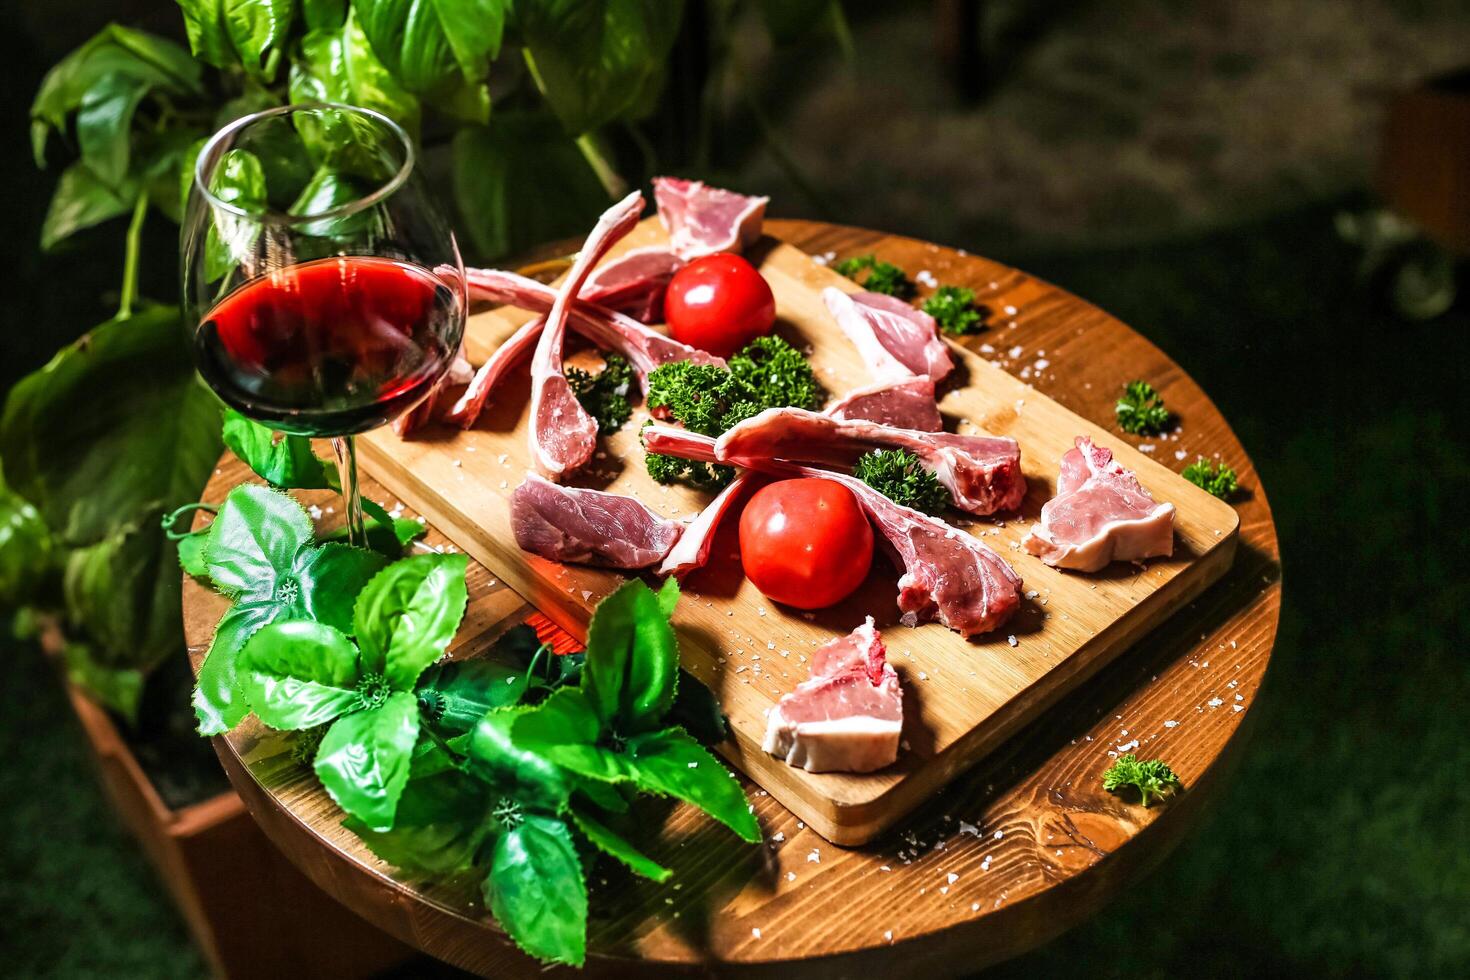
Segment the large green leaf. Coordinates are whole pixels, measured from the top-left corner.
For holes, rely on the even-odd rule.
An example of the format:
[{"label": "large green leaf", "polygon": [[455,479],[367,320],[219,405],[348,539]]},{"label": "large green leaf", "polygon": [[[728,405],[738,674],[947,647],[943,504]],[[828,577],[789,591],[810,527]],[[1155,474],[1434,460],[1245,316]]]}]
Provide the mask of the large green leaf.
[{"label": "large green leaf", "polygon": [[421,673],[445,652],[464,614],[467,598],[465,579],[467,560],[463,554],[426,554],[400,560],[376,575],[358,595],[354,619],[356,636],[361,647],[365,672],[382,673],[394,691],[412,691]]},{"label": "large green leaf", "polygon": [[454,187],[462,223],[480,253],[488,259],[504,256],[538,243],[583,232],[608,204],[608,195],[575,143],[561,132],[554,119],[542,113],[497,112],[487,126],[462,128],[453,140]]},{"label": "large green leaf", "polygon": [[127,174],[130,154],[132,120],[138,106],[148,91],[147,84],[125,73],[114,72],[100,78],[85,95],[77,113],[76,124],[77,142],[83,159],[101,182],[113,187],[119,186]]},{"label": "large green leaf", "polygon": [[579,135],[648,108],[650,87],[661,78],[662,66],[677,35],[683,9],[681,0],[531,0],[517,4],[518,24],[525,43],[526,58],[542,92],[569,134]]},{"label": "large green leaf", "polygon": [[677,641],[664,607],[671,609],[678,596],[677,583],[665,586],[661,597],[639,579],[628,581],[599,604],[590,623],[581,687],[603,724],[627,736],[656,727],[673,702],[679,670]]},{"label": "large green leaf", "polygon": [[256,474],[274,487],[281,489],[340,489],[336,466],[315,455],[309,437],[280,434],[232,409],[226,409],[223,426],[223,440],[226,446]]},{"label": "large green leaf", "polygon": [[744,839],[752,843],[761,841],[759,827],[738,782],[718,760],[683,731],[672,728],[642,735],[629,740],[628,751],[635,761],[635,780],[639,788],[645,791],[677,798],[698,807],[733,830]]},{"label": "large green leaf", "polygon": [[314,765],[318,777],[331,796],[346,813],[359,819],[369,830],[386,831],[393,827],[396,808],[410,773],[412,752],[420,730],[416,700],[411,693],[395,692],[388,695],[381,706],[355,712],[338,718],[323,737]]},{"label": "large green leaf", "polygon": [[89,644],[68,642],[63,651],[63,661],[68,681],[83,690],[97,702],[116,712],[131,724],[136,722],[144,684],[144,672],[136,668],[111,666],[98,659],[96,649]]},{"label": "large green leaf", "polygon": [[33,505],[9,488],[0,470],[0,605],[17,605],[27,601],[46,577],[56,558],[50,531]]},{"label": "large green leaf", "polygon": [[237,665],[239,651],[254,633],[287,612],[283,606],[269,602],[237,604],[227,612],[216,627],[214,635],[196,679],[192,702],[200,735],[220,734],[235,727],[249,714],[250,707],[240,687]]},{"label": "large green leaf", "polygon": [[67,115],[80,107],[88,92],[104,77],[115,76],[131,79],[150,89],[180,95],[203,95],[201,67],[187,52],[172,41],[112,23],[59,62],[46,75],[31,107],[33,149],[38,165],[43,165],[46,142],[50,131],[65,129]]},{"label": "large green leaf", "polygon": [[587,892],[573,837],[564,820],[531,814],[496,840],[491,873],[485,883],[485,899],[496,919],[521,948],[542,960],[580,966],[584,962],[587,915]]},{"label": "large green leaf", "polygon": [[294,11],[294,0],[222,0],[221,13],[225,33],[247,72],[265,81],[271,81],[289,33]]},{"label": "large green leaf", "polygon": [[[315,30],[302,39],[291,68],[290,95],[293,102],[323,101],[341,103],[377,110],[397,122],[413,137],[418,133],[420,114],[419,99],[404,89],[377,57],[357,21],[355,10],[338,29]],[[304,140],[321,162],[353,164],[350,152],[356,141],[350,117],[327,114],[313,119],[304,118],[299,122]]]},{"label": "large green leaf", "polygon": [[583,691],[576,688],[564,688],[554,693],[539,705],[524,712],[516,721],[512,733],[515,744],[526,752],[538,753],[553,763],[586,777],[607,782],[622,782],[634,778],[632,758],[599,743],[603,730],[597,715]]},{"label": "large green leaf", "polygon": [[308,31],[326,30],[340,28],[347,16],[347,0],[302,0],[303,17]]},{"label": "large green leaf", "polygon": [[201,61],[219,68],[226,68],[235,61],[235,52],[223,25],[222,12],[223,0],[175,0],[178,4],[185,23],[185,30],[192,54]]},{"label": "large green leaf", "polygon": [[361,820],[350,816],[344,822],[345,826],[360,837],[377,856],[392,865],[414,873],[450,875],[470,869],[485,842],[499,827],[489,816],[491,790],[484,782],[458,771],[448,770],[420,777],[416,769],[400,797],[392,830],[374,831]]},{"label": "large green leaf", "polygon": [[577,826],[593,845],[606,854],[614,858],[639,875],[657,882],[664,882],[672,876],[672,871],[660,865],[642,853],[629,841],[590,814],[575,808],[571,811],[573,819]]},{"label": "large green leaf", "polygon": [[304,548],[298,555],[290,573],[298,588],[297,607],[310,618],[348,634],[354,630],[353,616],[357,597],[370,580],[387,566],[389,560],[376,551],[349,546],[341,543],[329,542],[316,547]]},{"label": "large green leaf", "polygon": [[352,6],[375,53],[409,91],[430,94],[454,84],[458,78],[474,83],[485,78],[491,60],[498,54],[511,0],[357,0]]},{"label": "large green leaf", "polygon": [[[204,257],[206,281],[213,282],[225,276],[234,266],[252,264],[254,249],[261,232],[261,224],[254,217],[236,214],[217,207],[210,207],[211,223],[207,234]],[[248,150],[232,149],[225,153],[210,176],[210,189],[215,197],[252,215],[262,212],[268,204],[264,170],[259,158]]]},{"label": "large green leaf", "polygon": [[76,161],[64,171],[53,194],[42,225],[41,248],[48,251],[70,235],[131,211],[136,201],[139,186],[130,179],[115,187],[101,180],[85,161]]},{"label": "large green leaf", "polygon": [[213,522],[205,551],[209,576],[220,591],[246,602],[274,600],[290,603],[296,595],[278,595],[278,586],[289,570],[293,569],[299,551],[312,541],[313,530],[310,519],[297,503],[286,494],[255,485],[243,484],[232,489]]},{"label": "large green leaf", "polygon": [[559,812],[566,802],[571,789],[562,771],[535,749],[525,747],[513,736],[517,721],[528,712],[523,708],[507,708],[487,713],[475,727],[468,741],[467,751],[472,770],[501,794],[537,811]]},{"label": "large green leaf", "polygon": [[440,731],[465,732],[472,730],[485,715],[493,709],[516,705],[526,691],[527,681],[525,671],[488,660],[442,662],[434,665],[421,675],[416,692],[420,705],[422,717]]},{"label": "large green leaf", "polygon": [[0,452],[11,487],[37,507],[48,525],[70,544],[91,544],[148,509],[165,510],[197,498],[220,453],[218,403],[196,378],[176,309],[156,307],[124,320],[109,321],[62,350],[46,366],[23,379],[10,392],[0,424]]},{"label": "large green leaf", "polygon": [[241,649],[237,662],[239,686],[252,710],[267,726],[280,730],[301,730],[322,724],[356,708],[361,700],[357,688],[361,678],[357,650],[343,633],[327,625],[307,620],[276,621],[258,630]]}]

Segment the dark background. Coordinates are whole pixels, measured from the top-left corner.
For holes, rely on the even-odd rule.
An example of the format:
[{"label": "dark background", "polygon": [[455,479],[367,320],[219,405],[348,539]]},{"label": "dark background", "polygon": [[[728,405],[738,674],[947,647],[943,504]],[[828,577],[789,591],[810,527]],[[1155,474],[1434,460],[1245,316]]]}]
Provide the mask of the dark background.
[{"label": "dark background", "polygon": [[[1469,301],[1427,324],[1401,321],[1354,275],[1360,255],[1334,233],[1335,213],[1369,208],[1384,98],[1399,87],[1470,60],[1470,10],[1461,2],[1118,1],[993,4],[992,86],[977,104],[966,104],[935,61],[931,4],[849,4],[857,56],[847,65],[824,47],[771,61],[737,34],[737,65],[814,194],[801,193],[732,88],[732,113],[718,135],[722,176],[741,189],[772,194],[775,216],[826,216],[957,245],[1027,269],[1107,308],[1160,345],[1212,395],[1253,457],[1274,510],[1282,546],[1285,602],[1278,644],[1247,759],[1211,818],[1159,869],[1102,916],[996,974],[1022,976],[1470,976],[1470,743],[1465,526]],[[0,975],[196,977],[204,970],[160,886],[104,805],[58,685],[34,648],[5,638],[0,653]],[[169,33],[179,22],[173,3],[10,3],[4,13],[0,237],[5,249],[0,391],[111,310],[121,267],[121,229],[114,223],[83,235],[64,252],[42,257],[34,244],[55,174],[36,172],[28,157],[26,109],[45,68],[111,18]],[[175,230],[154,218],[143,255],[144,294],[174,296]]]}]

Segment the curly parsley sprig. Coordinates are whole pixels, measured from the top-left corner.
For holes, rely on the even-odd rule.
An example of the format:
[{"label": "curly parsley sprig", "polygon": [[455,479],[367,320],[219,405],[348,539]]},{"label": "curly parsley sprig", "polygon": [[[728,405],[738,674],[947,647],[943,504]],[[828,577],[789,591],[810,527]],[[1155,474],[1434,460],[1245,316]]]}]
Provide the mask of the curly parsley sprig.
[{"label": "curly parsley sprig", "polygon": [[1170,421],[1172,415],[1165,406],[1162,398],[1152,385],[1142,380],[1136,380],[1127,384],[1115,410],[1119,426],[1126,432],[1139,435],[1160,434]]},{"label": "curly parsley sprig", "polygon": [[1219,460],[1212,463],[1201,457],[1184,468],[1181,475],[1220,499],[1227,500],[1238,491],[1239,485],[1236,471]]},{"label": "curly parsley sprig", "polygon": [[971,288],[949,285],[943,285],[921,303],[922,310],[933,317],[941,331],[952,335],[961,336],[977,332],[984,327],[984,313],[975,300],[975,293]]},{"label": "curly parsley sprig", "polygon": [[617,431],[630,418],[632,409],[628,396],[634,385],[635,378],[632,366],[621,354],[607,352],[603,354],[604,368],[596,374],[574,367],[566,369],[565,374],[574,394],[584,409],[597,422],[599,433],[605,436]]},{"label": "curly parsley sprig", "polygon": [[831,266],[836,272],[860,284],[869,291],[886,294],[901,299],[911,299],[916,293],[916,287],[899,266],[878,259],[872,254],[847,258]]},{"label": "curly parsley sprig", "polygon": [[873,450],[859,457],[854,467],[854,475],[895,502],[925,513],[938,514],[950,503],[950,495],[933,473],[924,468],[918,457],[907,450]]},{"label": "curly parsley sprig", "polygon": [[1182,782],[1169,765],[1161,760],[1139,760],[1135,754],[1128,753],[1118,757],[1104,774],[1102,780],[1104,789],[1115,793],[1125,788],[1132,787],[1138,791],[1141,805],[1148,808],[1151,798],[1163,798],[1172,792],[1183,788]]}]

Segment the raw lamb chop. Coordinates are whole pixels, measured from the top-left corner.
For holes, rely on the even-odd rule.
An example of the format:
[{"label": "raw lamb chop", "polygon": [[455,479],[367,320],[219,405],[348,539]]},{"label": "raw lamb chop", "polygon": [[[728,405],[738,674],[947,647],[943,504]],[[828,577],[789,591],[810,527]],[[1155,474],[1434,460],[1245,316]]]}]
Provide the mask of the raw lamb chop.
[{"label": "raw lamb chop", "polygon": [[516,543],[524,550],[554,561],[593,564],[626,569],[644,568],[661,562],[680,538],[683,525],[660,517],[634,498],[608,492],[560,486],[529,472],[525,482],[511,494],[512,527]]},{"label": "raw lamb chop", "polygon": [[750,473],[741,472],[714,499],[710,501],[693,521],[686,525],[680,539],[657,570],[660,575],[673,575],[680,579],[707,564],[715,533],[725,514],[755,478]]},{"label": "raw lamb chop", "polygon": [[836,419],[860,419],[908,429],[937,432],[944,428],[937,404],[934,382],[925,375],[892,382],[881,382],[851,391],[824,411]]},{"label": "raw lamb chop", "polygon": [[[1022,580],[1006,562],[975,537],[934,518],[898,504],[851,475],[769,459],[751,460],[751,468],[783,477],[799,476],[835,480],[852,491],[877,531],[885,539],[904,573],[900,578],[898,603],[907,626],[934,618],[966,637],[998,628],[1019,609]],[[648,451],[708,462],[716,460],[715,439],[656,422],[641,430]]]},{"label": "raw lamb chop", "polygon": [[1115,560],[1129,561],[1172,554],[1175,507],[1169,503],[1157,503],[1132,473],[1114,460],[1111,450],[1094,445],[1085,435],[1062,457],[1057,496],[1042,506],[1041,519],[1022,542],[1026,550],[1050,565],[1085,572],[1095,572]]},{"label": "raw lamb chop", "polygon": [[598,267],[589,278],[580,297],[586,300],[626,314],[644,323],[654,323],[663,321],[663,302],[667,287],[673,276],[684,264],[684,260],[663,245],[634,249]]},{"label": "raw lamb chop", "polygon": [[709,186],[701,182],[668,177],[653,178],[653,193],[660,221],[668,231],[672,250],[686,260],[720,252],[739,252],[759,239],[765,211],[769,198],[748,196]]},{"label": "raw lamb chop", "polygon": [[848,468],[864,453],[876,448],[901,449],[913,453],[949,492],[956,508],[983,516],[1019,506],[1027,487],[1020,466],[1020,449],[1014,439],[984,435],[964,435],[903,429],[861,420],[837,420],[828,415],[795,408],[773,408],[743,421],[719,437],[714,451],[721,462],[751,467],[752,461],[767,458]]},{"label": "raw lamb chop", "polygon": [[567,321],[573,302],[591,271],[610,246],[634,228],[644,205],[642,193],[634,192],[607,210],[599,219],[556,295],[532,358],[531,419],[529,446],[532,459],[549,476],[558,478],[583,466],[595,451],[597,424],[581,406],[563,373],[563,345]]},{"label": "raw lamb chop", "polygon": [[864,773],[880,769],[896,761],[902,726],[902,695],[896,670],[886,662],[884,646],[871,616],[848,636],[835,639],[813,653],[810,677],[771,709],[762,749],[810,772],[842,771]]},{"label": "raw lamb chop", "polygon": [[944,342],[937,336],[935,321],[931,316],[898,299],[882,294],[862,291],[850,294],[831,286],[822,290],[823,299],[837,323],[855,346],[877,381],[900,381],[923,375],[936,384],[952,370],[953,364]]}]

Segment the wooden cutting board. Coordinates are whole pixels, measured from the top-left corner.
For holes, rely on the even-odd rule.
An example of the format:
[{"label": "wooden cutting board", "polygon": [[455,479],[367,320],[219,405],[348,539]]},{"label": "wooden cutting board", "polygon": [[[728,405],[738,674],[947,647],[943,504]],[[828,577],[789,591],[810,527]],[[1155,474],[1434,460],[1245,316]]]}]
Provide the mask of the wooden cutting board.
[{"label": "wooden cutting board", "polygon": [[[862,844],[891,826],[1221,576],[1233,559],[1239,518],[1230,507],[1128,445],[1117,433],[1098,428],[962,346],[950,344],[957,366],[940,406],[952,429],[1009,435],[1019,441],[1029,492],[1018,517],[957,521],[1008,560],[1025,581],[1022,609],[1003,630],[968,641],[935,622],[908,629],[898,623],[895,570],[880,558],[865,584],[842,604],[805,614],[767,601],[744,579],[738,559],[734,514],[723,525],[709,566],[688,577],[675,619],[684,667],[717,693],[734,733],[721,753],[822,835],[842,846]],[[528,469],[529,378],[522,368],[497,392],[473,431],[438,426],[404,441],[385,428],[360,437],[363,465],[375,478],[563,627],[583,638],[592,609],[626,577],[614,571],[556,564],[519,551],[510,529],[509,497]],[[808,675],[811,650],[858,625],[866,615],[874,615],[906,693],[903,749],[895,766],[869,775],[806,773],[760,751],[767,710]],[[1139,566],[1116,564],[1093,576],[1057,571],[1019,550],[1019,543],[1054,490],[1060,458],[1078,435],[1089,435],[1135,472],[1156,498],[1177,506],[1175,556]],[[819,297],[822,287],[859,288],[791,246],[767,237],[746,253],[771,284],[778,304],[777,331],[809,354],[819,380],[834,393],[872,380]],[[709,495],[649,480],[636,434],[645,414],[641,410],[602,446],[579,484],[635,495],[663,515],[688,520],[702,508]],[[467,333],[470,359],[477,364],[530,315],[519,310],[499,310],[470,317]],[[647,219],[613,254],[665,238],[656,220]]]}]

